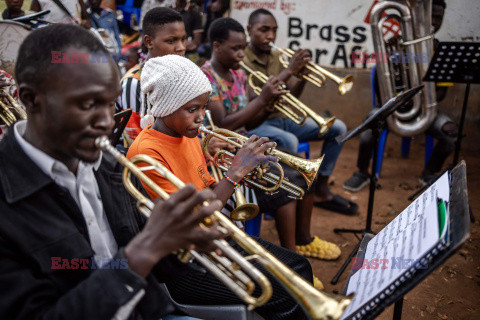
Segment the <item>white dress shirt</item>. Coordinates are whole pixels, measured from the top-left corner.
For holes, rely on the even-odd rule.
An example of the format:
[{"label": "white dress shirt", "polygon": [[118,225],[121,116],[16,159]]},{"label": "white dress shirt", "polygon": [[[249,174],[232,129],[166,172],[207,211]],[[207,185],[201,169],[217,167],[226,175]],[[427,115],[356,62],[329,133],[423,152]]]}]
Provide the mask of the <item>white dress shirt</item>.
[{"label": "white dress shirt", "polygon": [[26,121],[18,121],[14,127],[14,132],[16,139],[23,150],[39,167],[43,172],[54,180],[59,185],[67,189],[82,212],[87,227],[90,240],[97,261],[102,261],[106,259],[111,259],[117,251],[118,247],[105,214],[97,182],[92,169],[98,169],[101,162],[101,155],[95,163],[87,163],[80,161],[76,175],[71,172],[65,164],[51,157],[31,144],[23,138],[26,126]]}]

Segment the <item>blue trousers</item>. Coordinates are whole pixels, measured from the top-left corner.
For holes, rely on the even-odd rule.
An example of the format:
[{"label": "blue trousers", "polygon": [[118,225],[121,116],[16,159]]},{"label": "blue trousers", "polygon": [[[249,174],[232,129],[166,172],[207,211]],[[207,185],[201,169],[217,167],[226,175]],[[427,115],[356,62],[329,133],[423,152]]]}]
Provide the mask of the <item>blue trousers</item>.
[{"label": "blue trousers", "polygon": [[316,122],[308,117],[303,126],[298,125],[288,118],[270,118],[256,128],[248,132],[249,137],[254,134],[260,137],[267,137],[276,142],[279,147],[284,147],[293,153],[297,152],[299,142],[324,140],[322,149],[322,153],[325,157],[317,174],[324,176],[330,176],[333,172],[337,160],[343,145],[338,143],[334,138],[345,133],[347,129],[345,124],[341,120],[336,119],[333,125],[327,133],[323,137],[318,137],[319,132],[319,128]]}]

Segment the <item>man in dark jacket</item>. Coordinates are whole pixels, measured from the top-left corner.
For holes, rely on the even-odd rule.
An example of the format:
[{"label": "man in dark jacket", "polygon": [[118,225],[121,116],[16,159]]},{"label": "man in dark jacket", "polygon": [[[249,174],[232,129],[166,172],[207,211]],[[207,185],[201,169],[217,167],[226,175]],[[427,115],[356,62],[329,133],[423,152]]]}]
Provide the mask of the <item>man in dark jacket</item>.
[{"label": "man in dark jacket", "polygon": [[[0,145],[0,285],[0,319],[126,319],[140,315],[144,319],[157,319],[173,312],[174,308],[158,284],[158,277],[171,277],[171,273],[183,268],[169,252],[198,245],[206,250],[211,240],[222,236],[217,229],[201,229],[197,224],[222,206],[216,201],[198,210],[194,208],[205,200],[213,198],[213,192],[196,192],[193,186],[186,187],[167,200],[156,205],[148,222],[136,211],[135,200],[123,189],[119,165],[106,154],[102,154],[94,142],[97,137],[109,134],[113,126],[114,102],[120,91],[118,70],[110,60],[99,63],[83,61],[77,57],[90,57],[91,52],[108,54],[98,41],[79,26],[53,25],[33,32],[20,47],[16,68],[20,97],[27,108],[28,120],[13,125]],[[51,64],[51,51],[61,51],[65,64]]]},{"label": "man in dark jacket", "polygon": [[[115,100],[120,92],[118,71],[102,44],[87,31],[78,26],[57,24],[36,30],[29,35],[20,47],[15,70],[20,97],[26,108],[28,120],[15,123],[0,144],[0,319],[167,319],[176,311],[159,282],[169,282],[185,303],[213,304],[240,303],[239,299],[219,281],[201,267],[181,264],[171,252],[183,248],[212,251],[212,240],[225,237],[217,228],[201,228],[198,223],[222,206],[216,199],[207,206],[199,206],[206,200],[212,200],[214,196],[210,191],[196,192],[193,186],[187,186],[155,206],[148,221],[137,211],[134,200],[125,190],[122,184],[120,166],[107,154],[102,154],[95,144],[95,139],[112,131]],[[274,294],[266,305],[255,310],[269,319],[305,319],[301,308],[269,274]],[[312,272],[308,261],[299,255],[266,242],[259,241],[307,280],[312,281]]]}]

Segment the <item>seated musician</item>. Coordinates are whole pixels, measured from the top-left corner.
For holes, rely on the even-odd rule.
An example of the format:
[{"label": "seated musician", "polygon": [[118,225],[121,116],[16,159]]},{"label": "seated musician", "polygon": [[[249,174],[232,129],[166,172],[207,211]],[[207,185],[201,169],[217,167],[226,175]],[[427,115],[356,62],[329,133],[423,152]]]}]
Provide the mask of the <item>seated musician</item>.
[{"label": "seated musician", "polygon": [[190,185],[176,193],[168,200],[157,203],[148,221],[136,210],[135,201],[123,186],[121,180],[121,168],[111,156],[100,151],[94,144],[96,137],[110,134],[114,124],[113,114],[116,98],[120,92],[118,68],[112,63],[87,63],[51,64],[51,51],[60,51],[69,55],[76,54],[89,55],[93,52],[107,52],[100,42],[88,31],[78,26],[55,24],[33,31],[25,40],[19,50],[15,73],[18,81],[19,95],[26,108],[28,119],[14,123],[0,145],[0,319],[175,319],[176,309],[159,285],[159,281],[178,276],[179,272],[187,267],[169,252],[193,246],[211,251],[211,240],[223,237],[216,228],[201,229],[197,224],[221,206],[220,201],[214,201],[207,207],[197,208],[205,199],[213,199],[214,193],[208,190],[197,191]]},{"label": "seated musician", "polygon": [[[268,159],[263,154],[267,149],[275,146],[275,142],[269,142],[267,138],[251,137],[237,153],[234,160],[234,164],[226,173],[225,178],[214,185],[215,180],[209,174],[198,137],[198,130],[204,119],[207,102],[212,89],[210,83],[198,66],[188,59],[174,54],[150,59],[145,64],[141,75],[142,93],[147,95],[146,102],[151,113],[156,119],[153,125],[146,127],[137,137],[129,149],[126,157],[130,158],[139,154],[145,154],[154,158],[164,165],[183,181],[193,183],[197,189],[211,188],[224,205],[242,178],[259,164],[255,161],[242,161],[246,159]],[[167,282],[167,286],[174,299],[179,303],[200,304],[217,304],[240,303],[239,299],[214,277],[201,271],[192,270],[185,278]],[[254,310],[266,319],[304,319],[304,313],[280,284],[267,272],[266,276],[272,281],[274,295],[267,304]],[[312,276],[310,264],[306,259],[289,250],[277,246],[258,238],[259,243],[278,257],[292,269],[311,282]],[[168,193],[176,191],[172,183],[158,173],[151,171],[144,172]],[[192,279],[198,279],[205,285],[199,286],[199,290],[206,287],[217,292],[215,296],[193,292],[187,293],[184,287],[192,285]],[[150,196],[154,199],[157,195],[147,187]],[[242,254],[246,253],[232,243]]]},{"label": "seated musician", "polygon": [[[425,133],[433,137],[438,140],[432,151],[429,161],[425,165],[419,177],[419,183],[424,186],[435,181],[439,174],[445,161],[454,150],[458,129],[457,125],[445,114],[439,111],[435,119]],[[351,192],[358,192],[370,183],[370,178],[369,170],[370,164],[370,160],[373,150],[373,136],[371,130],[366,130],[360,134],[360,142],[357,163],[358,171],[354,172],[353,175],[344,182],[343,188]],[[439,30],[443,21],[446,4],[444,0],[434,0],[432,3],[432,24],[436,33]],[[445,98],[447,87],[438,82],[436,89],[436,101],[440,102]],[[375,81],[377,101],[381,101],[380,92],[378,85],[378,73],[375,73]],[[398,88],[404,85],[401,79],[396,79]],[[391,43],[400,40],[396,37],[389,41]],[[374,108],[368,115],[372,114],[379,108]],[[411,105],[404,109],[406,113]]]},{"label": "seated musician", "polygon": [[[282,92],[277,89],[281,82],[275,77],[271,77],[264,86],[259,97],[249,102],[246,93],[246,77],[244,71],[239,68],[239,63],[245,56],[244,51],[246,44],[245,32],[240,23],[231,18],[219,18],[213,22],[209,30],[209,37],[212,49],[212,59],[203,65],[202,69],[212,83],[213,93],[207,107],[211,110],[214,123],[219,127],[237,131],[246,135],[248,129],[254,128],[266,120],[270,113],[270,102],[278,97]],[[313,197],[313,193],[308,193],[301,202],[288,198],[288,192],[281,190],[276,194],[268,197],[261,189],[256,194],[261,212],[273,210],[280,241],[282,246],[306,256],[328,260],[337,259],[341,253],[340,249],[334,244],[320,239],[316,236],[312,238],[310,231],[310,226]],[[303,189],[307,189],[303,177],[295,171],[285,166],[290,182],[299,185],[305,184]]]},{"label": "seated musician", "polygon": [[[186,34],[185,27],[181,14],[172,9],[163,7],[156,7],[147,12],[143,20],[143,30],[144,36],[143,41],[148,51],[147,59],[161,56],[169,54],[176,54],[181,56],[185,56],[186,48]],[[141,124],[141,85],[140,81],[143,64],[140,64],[129,70],[126,75],[122,78],[122,95],[118,98],[117,105],[117,112],[130,108],[133,112],[125,130],[128,141],[128,146],[135,139],[142,129]]]},{"label": "seated musician", "polygon": [[[319,138],[319,126],[312,118],[307,118],[303,126],[298,125],[278,112],[270,114],[266,121],[254,129],[249,131],[249,135],[254,134],[260,136],[266,136],[277,142],[279,146],[284,147],[293,152],[297,152],[299,142],[318,140],[324,140],[322,151],[325,157],[319,170],[317,181],[315,185],[314,205],[323,208],[345,214],[355,214],[358,208],[356,204],[338,195],[331,194],[328,184],[328,180],[333,171],[343,145],[338,143],[334,138],[346,132],[346,126],[341,120],[336,119],[333,125],[326,134]],[[300,96],[306,82],[300,77],[307,72],[305,65],[311,60],[307,50],[298,50],[290,60],[288,68],[284,69],[279,60],[279,53],[271,49],[269,43],[275,41],[277,28],[277,23],[272,13],[264,9],[257,9],[249,17],[247,29],[251,41],[246,48],[244,61],[246,65],[269,76],[276,76],[282,81],[286,83],[288,87],[295,96]],[[256,98],[252,90],[249,94],[250,98]],[[301,79],[294,79],[293,75]]]}]

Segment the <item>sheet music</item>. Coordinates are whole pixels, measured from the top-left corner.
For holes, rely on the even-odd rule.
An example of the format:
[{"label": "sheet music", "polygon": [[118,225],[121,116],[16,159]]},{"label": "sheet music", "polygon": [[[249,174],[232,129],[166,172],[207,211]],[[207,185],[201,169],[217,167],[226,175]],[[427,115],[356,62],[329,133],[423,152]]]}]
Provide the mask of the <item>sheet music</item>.
[{"label": "sheet music", "polygon": [[[353,261],[352,268],[359,269],[350,279],[346,294],[356,293],[354,299],[344,313],[341,319],[345,319],[381,292],[388,294],[404,281],[404,278],[410,276],[407,271],[415,265],[420,268],[426,266],[422,259],[439,241],[439,228],[437,198],[449,202],[449,189],[448,172],[440,178],[372,239],[368,244],[366,248],[364,260],[357,259]],[[367,309],[372,307],[380,301],[371,301]]]}]

